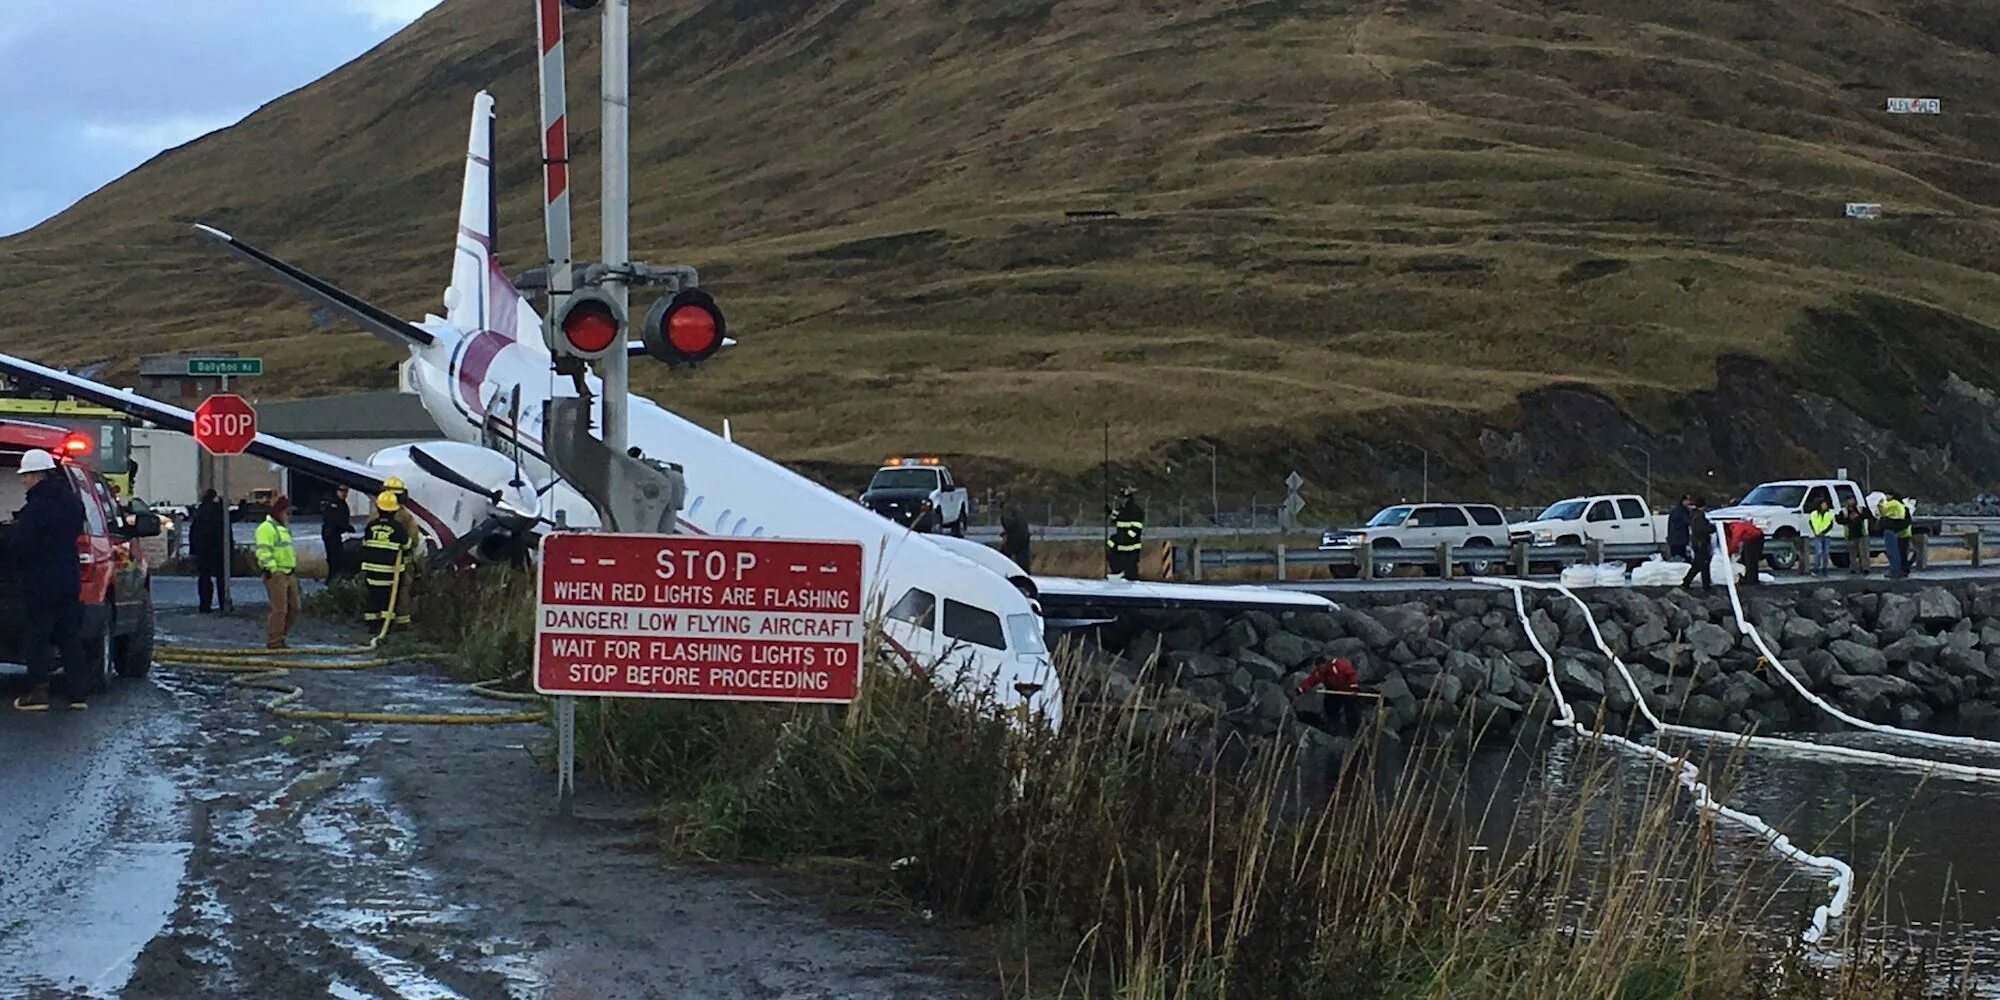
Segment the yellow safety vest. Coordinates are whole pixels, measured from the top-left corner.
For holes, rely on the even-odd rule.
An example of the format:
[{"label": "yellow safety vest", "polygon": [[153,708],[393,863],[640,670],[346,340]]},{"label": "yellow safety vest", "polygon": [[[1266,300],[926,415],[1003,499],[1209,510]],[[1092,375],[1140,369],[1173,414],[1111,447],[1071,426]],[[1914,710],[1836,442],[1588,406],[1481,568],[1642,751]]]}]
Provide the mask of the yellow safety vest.
[{"label": "yellow safety vest", "polygon": [[1829,534],[1834,523],[1835,516],[1832,511],[1814,511],[1809,513],[1809,523],[1814,536],[1823,536]]},{"label": "yellow safety vest", "polygon": [[1899,537],[1908,538],[1912,536],[1912,526],[1907,523],[1908,517],[1908,511],[1906,505],[1898,499],[1884,499],[1881,508],[1881,517],[1885,520],[1906,522],[1895,532]]},{"label": "yellow safety vest", "polygon": [[259,569],[264,572],[290,574],[296,570],[297,558],[290,529],[286,526],[269,517],[257,527],[254,537],[255,551]]}]

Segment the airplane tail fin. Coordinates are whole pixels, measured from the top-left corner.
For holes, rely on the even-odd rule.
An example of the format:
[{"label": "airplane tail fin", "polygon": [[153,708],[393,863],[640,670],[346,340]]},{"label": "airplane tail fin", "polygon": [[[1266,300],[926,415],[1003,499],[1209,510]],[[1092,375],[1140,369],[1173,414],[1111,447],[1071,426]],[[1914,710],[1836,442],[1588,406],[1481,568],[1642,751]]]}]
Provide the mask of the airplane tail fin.
[{"label": "airplane tail fin", "polygon": [[494,99],[484,90],[475,96],[471,115],[451,281],[445,293],[446,319],[469,336],[491,331],[524,345],[541,345],[541,319],[498,264],[497,186],[495,176]]}]

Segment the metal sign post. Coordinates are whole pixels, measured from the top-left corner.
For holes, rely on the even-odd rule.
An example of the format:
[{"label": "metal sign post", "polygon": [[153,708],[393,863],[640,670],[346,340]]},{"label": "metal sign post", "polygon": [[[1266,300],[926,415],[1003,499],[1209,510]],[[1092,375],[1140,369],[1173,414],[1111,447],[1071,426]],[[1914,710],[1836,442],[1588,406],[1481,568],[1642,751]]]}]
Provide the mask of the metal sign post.
[{"label": "metal sign post", "polygon": [[[229,491],[229,471],[232,455],[222,453],[217,473],[224,525],[220,535],[223,548],[218,600],[218,613],[227,614],[234,611],[232,587],[234,541],[234,524],[230,514]],[[228,393],[230,376],[226,371],[220,375],[220,392]],[[197,564],[196,573],[199,582],[200,569]],[[195,367],[191,361],[190,372]]]},{"label": "metal sign post", "polygon": [[[606,0],[602,28],[602,256],[609,273],[602,286],[621,308],[630,305],[625,275],[630,265],[628,222],[629,198],[629,0]],[[624,454],[628,447],[629,355],[621,344],[596,364],[602,383],[602,440],[612,454]]]}]

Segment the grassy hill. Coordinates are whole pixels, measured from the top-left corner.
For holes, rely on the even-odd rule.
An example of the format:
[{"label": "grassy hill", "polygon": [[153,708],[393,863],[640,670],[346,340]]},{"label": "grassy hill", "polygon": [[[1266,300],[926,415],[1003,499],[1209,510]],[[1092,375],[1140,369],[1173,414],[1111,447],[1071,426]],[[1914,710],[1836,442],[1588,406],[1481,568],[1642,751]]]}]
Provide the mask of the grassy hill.
[{"label": "grassy hill", "polygon": [[[688,378],[643,369],[637,384],[702,420],[730,417],[742,441],[836,475],[912,447],[964,456],[975,475],[1060,490],[1094,482],[1107,422],[1119,467],[1163,492],[1206,493],[1209,441],[1221,451],[1227,493],[1271,495],[1291,467],[1328,497],[1414,490],[1424,450],[1435,486],[1509,498],[1634,477],[1644,448],[1661,482],[1693,484],[1862,464],[1946,492],[2000,475],[2000,305],[2000,7],[1943,0],[1178,0],[693,0],[635,4],[633,246],[647,260],[696,262],[743,337],[734,355]],[[530,5],[450,0],[378,49],[227,130],[164,154],[35,230],[0,243],[0,343],[41,358],[73,360],[224,343],[264,354],[277,374],[259,386],[275,396],[388,384],[393,353],[359,332],[316,328],[304,304],[194,240],[186,223],[213,222],[412,316],[435,309],[446,275],[465,119],[473,90],[492,88],[501,112],[503,255],[523,267],[540,257]],[[585,174],[578,204],[579,245],[595,247],[596,19],[571,17],[572,109]],[[1885,115],[1886,96],[1941,96],[1939,117]],[[1841,219],[1845,201],[1881,201],[1878,222]]]}]

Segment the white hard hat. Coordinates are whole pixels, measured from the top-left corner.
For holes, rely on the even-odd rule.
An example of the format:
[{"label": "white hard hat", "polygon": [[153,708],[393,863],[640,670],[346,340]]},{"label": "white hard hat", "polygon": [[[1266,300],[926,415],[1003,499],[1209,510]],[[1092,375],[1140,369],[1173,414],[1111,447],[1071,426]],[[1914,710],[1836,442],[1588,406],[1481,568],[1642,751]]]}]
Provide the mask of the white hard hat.
[{"label": "white hard hat", "polygon": [[1882,503],[1886,498],[1886,494],[1880,491],[1875,491],[1868,494],[1864,499],[1866,507],[1871,511],[1879,512],[1880,507]]},{"label": "white hard hat", "polygon": [[58,465],[51,453],[45,450],[33,449],[23,454],[17,473],[22,474],[53,471]]}]

